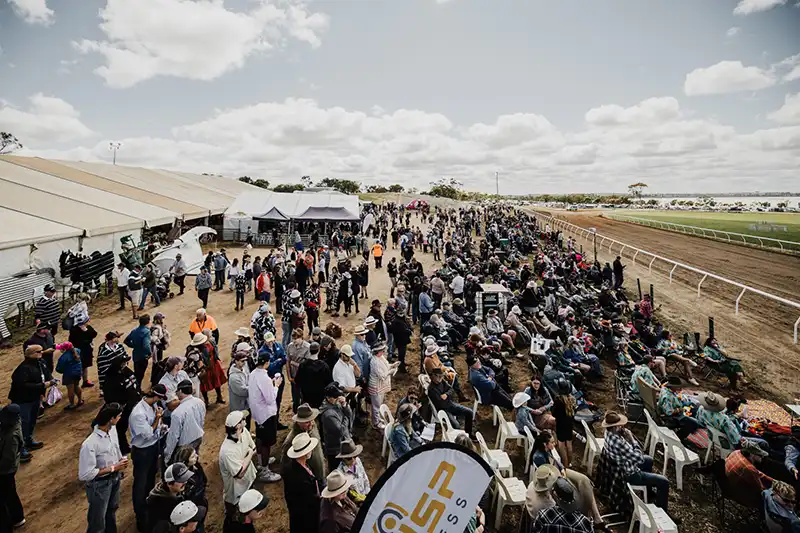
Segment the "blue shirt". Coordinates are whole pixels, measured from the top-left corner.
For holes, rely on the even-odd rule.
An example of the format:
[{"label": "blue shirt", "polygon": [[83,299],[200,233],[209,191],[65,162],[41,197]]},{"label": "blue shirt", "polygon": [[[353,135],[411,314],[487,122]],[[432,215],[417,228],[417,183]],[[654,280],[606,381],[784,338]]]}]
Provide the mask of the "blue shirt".
[{"label": "blue shirt", "polygon": [[147,326],[139,326],[131,331],[124,340],[124,344],[132,349],[132,358],[134,362],[138,362],[147,359],[151,354],[150,328]]},{"label": "blue shirt", "polygon": [[273,343],[271,348],[265,343],[258,351],[259,358],[267,354],[270,362],[268,366],[267,371],[270,376],[275,376],[275,374],[280,373],[287,360],[287,356],[284,347],[277,341]]},{"label": "blue shirt", "polygon": [[361,377],[367,382],[369,381],[370,371],[371,350],[365,341],[361,341],[356,338],[351,345],[353,352],[353,358],[358,365],[361,371]]},{"label": "blue shirt", "polygon": [[469,381],[477,390],[481,398],[481,403],[488,406],[491,402],[491,392],[498,386],[494,380],[494,373],[492,369],[487,367],[482,366],[480,369],[472,368],[469,369]]},{"label": "blue shirt", "polygon": [[143,398],[133,409],[129,418],[129,427],[131,434],[131,446],[142,449],[147,448],[158,443],[160,435],[159,429],[153,430],[152,426],[155,421],[156,416],[154,407],[149,405]]},{"label": "blue shirt", "polygon": [[433,300],[427,292],[422,292],[419,296],[419,312],[422,314],[429,314],[434,312],[435,305]]}]

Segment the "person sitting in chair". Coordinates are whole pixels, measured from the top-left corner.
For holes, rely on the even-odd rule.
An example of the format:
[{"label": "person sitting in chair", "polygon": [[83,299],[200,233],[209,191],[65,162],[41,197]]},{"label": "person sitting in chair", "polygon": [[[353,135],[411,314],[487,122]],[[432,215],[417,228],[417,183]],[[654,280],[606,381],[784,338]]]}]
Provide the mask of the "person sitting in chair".
[{"label": "person sitting in chair", "polygon": [[480,359],[473,356],[467,358],[467,364],[469,368],[469,381],[476,389],[480,395],[481,403],[485,405],[497,405],[510,411],[514,408],[510,397],[506,391],[499,386],[495,378],[495,374],[492,369],[482,365]]}]

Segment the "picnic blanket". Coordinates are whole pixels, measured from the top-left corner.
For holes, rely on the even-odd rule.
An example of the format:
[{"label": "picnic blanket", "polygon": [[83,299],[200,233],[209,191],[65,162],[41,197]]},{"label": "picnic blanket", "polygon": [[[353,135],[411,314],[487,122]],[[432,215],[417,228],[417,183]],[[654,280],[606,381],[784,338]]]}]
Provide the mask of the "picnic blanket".
[{"label": "picnic blanket", "polygon": [[783,408],[779,405],[769,400],[759,399],[761,400],[753,400],[741,405],[738,414],[747,420],[760,419],[765,419],[772,423],[782,426],[791,427],[791,415]]}]

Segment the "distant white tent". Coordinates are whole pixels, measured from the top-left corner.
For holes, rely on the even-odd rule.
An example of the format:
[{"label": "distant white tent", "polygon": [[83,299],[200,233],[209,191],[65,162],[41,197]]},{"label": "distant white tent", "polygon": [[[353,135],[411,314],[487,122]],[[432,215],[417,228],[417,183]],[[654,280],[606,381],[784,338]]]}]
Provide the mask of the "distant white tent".
[{"label": "distant white tent", "polygon": [[260,190],[240,194],[226,211],[224,215],[224,240],[234,239],[236,235],[247,231],[249,227],[254,231],[258,220],[267,220],[279,222],[292,220],[299,221],[305,220],[324,221],[360,221],[360,208],[357,196],[326,191],[297,193],[279,193],[267,190]]}]

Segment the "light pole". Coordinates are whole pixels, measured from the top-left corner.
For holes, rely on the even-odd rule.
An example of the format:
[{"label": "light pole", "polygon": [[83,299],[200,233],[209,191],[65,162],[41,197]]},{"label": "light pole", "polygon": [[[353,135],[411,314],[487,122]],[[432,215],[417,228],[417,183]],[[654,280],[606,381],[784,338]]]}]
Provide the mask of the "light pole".
[{"label": "light pole", "polygon": [[588,229],[593,235],[594,258],[594,262],[596,265],[598,260],[597,255],[597,244],[596,240],[597,234],[597,229],[593,227]]},{"label": "light pole", "polygon": [[119,142],[109,142],[109,150],[113,152],[113,163],[115,166],[116,162],[116,158],[117,150],[121,148],[123,143]]},{"label": "light pole", "polygon": [[499,196],[499,171],[496,171],[496,195]]}]

